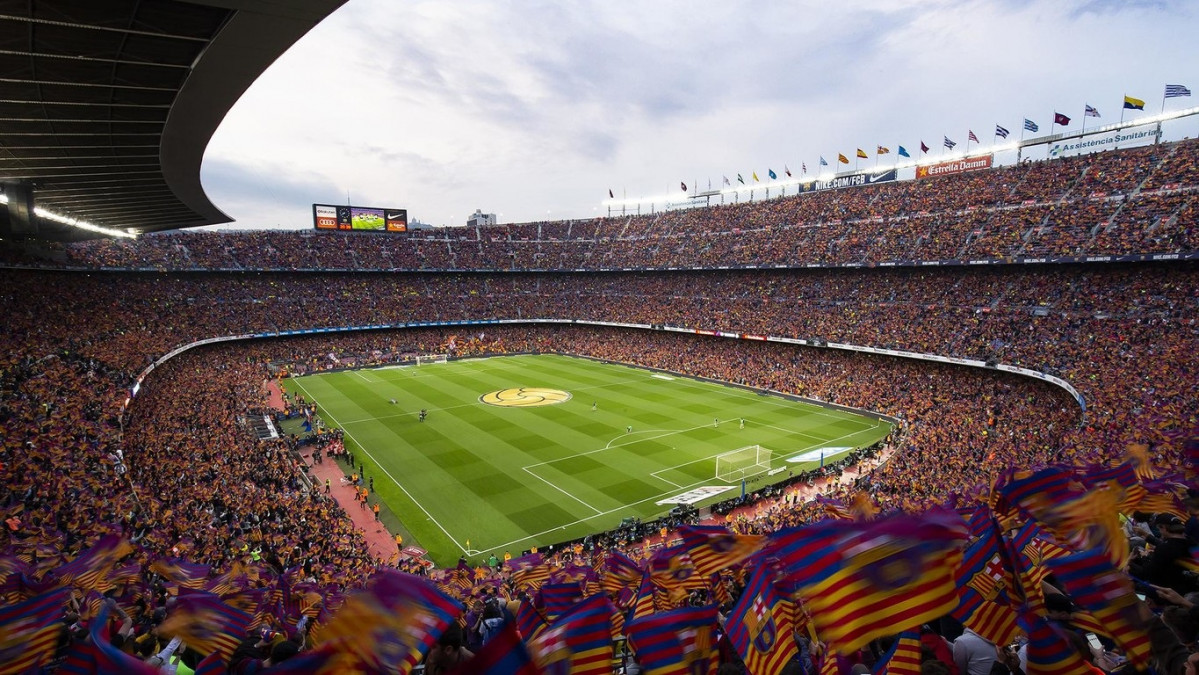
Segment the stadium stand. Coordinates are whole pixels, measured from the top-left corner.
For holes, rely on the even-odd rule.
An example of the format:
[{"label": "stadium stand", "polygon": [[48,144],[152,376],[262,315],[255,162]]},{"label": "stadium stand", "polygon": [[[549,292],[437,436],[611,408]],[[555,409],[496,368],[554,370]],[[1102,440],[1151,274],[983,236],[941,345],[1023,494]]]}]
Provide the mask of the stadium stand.
[{"label": "stadium stand", "polygon": [[[655,615],[679,622],[688,605],[718,604],[727,622],[714,657],[731,672],[781,672],[790,660],[807,672],[834,672],[903,657],[889,636],[925,623],[926,660],[953,661],[976,638],[991,644],[992,657],[1033,672],[1080,658],[1181,672],[1196,637],[1186,628],[1194,580],[1178,566],[1199,528],[1192,485],[1198,385],[1196,262],[1181,261],[800,269],[807,266],[1021,257],[1185,255],[1194,251],[1195,141],[948,177],[646,216],[424,232],[401,238],[309,233],[179,233],[4,252],[0,502],[5,517],[0,627],[41,622],[34,632],[14,633],[0,648],[26,647],[20,664],[69,672],[137,671],[178,634],[187,663],[239,672],[287,637],[307,648],[296,659],[378,658],[379,651],[351,635],[366,624],[428,629],[400,656],[442,673],[444,655],[505,644],[494,619],[507,619],[542,660],[549,649],[531,636],[547,618],[568,637],[597,624],[563,625],[550,590],[607,591],[633,643]],[[903,420],[885,463],[873,452],[719,509],[721,532],[766,537],[733,539],[732,551],[773,551],[783,592],[805,599],[806,613],[780,608],[733,557],[718,558],[724,575],[695,584],[659,570],[706,566],[709,547],[686,518],[640,528],[620,528],[496,570],[476,560],[432,573],[411,558],[376,559],[342,507],[306,481],[307,466],[287,439],[262,440],[238,420],[268,408],[269,363],[299,372],[331,367],[330,352],[360,365],[441,350],[452,327],[372,330],[216,344],[190,350],[154,369],[123,413],[139,372],[176,347],[207,338],[309,329],[529,318],[626,322],[808,339],[1021,366],[1071,382],[1086,405],[1050,383],[1001,371],[834,349],[615,327],[520,324],[487,327],[486,338],[457,345],[452,356],[526,352],[565,352],[709,377],[877,411]],[[819,601],[832,590],[794,571],[788,556],[831,525],[792,529],[834,514],[859,516],[836,536],[893,536],[907,526],[935,527],[934,505],[957,509],[956,548],[972,537],[948,593],[914,623],[887,617],[873,594],[866,609],[885,626],[858,636]],[[1104,602],[1092,603],[1099,572],[1075,575],[1093,550],[1130,571],[1148,605],[1132,598],[1132,580]],[[757,653],[744,649],[742,595],[791,634]],[[1004,605],[990,615],[972,604],[974,546],[1004,545],[986,602]],[[898,598],[907,587],[882,569],[847,566]],[[805,502],[812,483],[853,467],[854,481],[823,484],[821,501]],[[1100,650],[1070,650],[1086,631],[1100,634]],[[217,639],[187,627],[203,620],[218,624]],[[946,573],[927,556],[911,574]],[[777,263],[791,269],[696,269]],[[1006,651],[1016,633],[1028,635],[1028,647]],[[380,567],[429,576],[419,582]],[[911,546],[898,557],[932,555]],[[613,566],[623,555],[635,573]],[[865,520],[874,511],[905,514]]]}]

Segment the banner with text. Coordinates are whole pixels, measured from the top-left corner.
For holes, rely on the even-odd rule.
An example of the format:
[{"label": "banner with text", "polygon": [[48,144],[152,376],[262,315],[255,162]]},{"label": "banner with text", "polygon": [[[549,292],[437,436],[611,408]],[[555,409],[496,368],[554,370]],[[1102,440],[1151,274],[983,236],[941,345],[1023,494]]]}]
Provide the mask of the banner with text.
[{"label": "banner with text", "polygon": [[819,180],[809,183],[801,183],[798,187],[800,192],[805,193],[822,191],[824,190],[875,184],[895,181],[897,177],[897,172],[894,168],[880,173],[860,173],[837,177],[827,180]]},{"label": "banner with text", "polygon": [[1074,138],[1052,143],[1049,148],[1049,157],[1061,157],[1072,156],[1122,148],[1135,147],[1154,143],[1158,141],[1159,128],[1155,125],[1144,126],[1086,135],[1079,138]]},{"label": "banner with text", "polygon": [[916,178],[923,178],[949,175],[990,168],[993,161],[993,155],[966,158],[916,167]]}]

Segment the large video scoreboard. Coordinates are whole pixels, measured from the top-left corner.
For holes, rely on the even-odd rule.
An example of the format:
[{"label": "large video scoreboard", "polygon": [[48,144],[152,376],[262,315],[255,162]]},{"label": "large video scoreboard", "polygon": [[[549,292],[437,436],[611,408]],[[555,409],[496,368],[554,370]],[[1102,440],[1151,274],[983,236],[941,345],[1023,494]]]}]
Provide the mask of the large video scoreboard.
[{"label": "large video scoreboard", "polygon": [[344,205],[313,204],[314,225],[317,230],[330,230],[397,233],[407,231],[407,213],[405,209],[368,207]]}]

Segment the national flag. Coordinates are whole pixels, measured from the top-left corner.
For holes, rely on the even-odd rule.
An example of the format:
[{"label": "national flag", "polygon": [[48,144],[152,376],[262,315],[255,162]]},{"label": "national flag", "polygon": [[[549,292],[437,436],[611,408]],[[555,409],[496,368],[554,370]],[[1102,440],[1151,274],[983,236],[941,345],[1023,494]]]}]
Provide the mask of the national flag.
[{"label": "national flag", "polygon": [[490,639],[476,653],[474,657],[451,672],[451,675],[541,675],[542,671],[533,661],[528,651],[513,625],[509,623]]},{"label": "national flag", "polygon": [[822,157],[824,156],[820,156],[819,159],[819,165],[822,166],[829,166],[829,163]]},{"label": "national flag", "polygon": [[915,631],[905,631],[899,635],[889,651],[876,665],[873,672],[882,675],[919,675],[921,671],[921,645],[919,634]]},{"label": "national flag", "polygon": [[364,589],[348,596],[345,602],[321,629],[320,641],[334,643],[339,653],[354,657],[363,670],[409,673],[444,631],[462,611],[462,605],[440,591],[422,578],[390,570],[382,570],[372,575]]},{"label": "national flag", "polygon": [[1106,628],[1105,632],[1117,642],[1134,666],[1147,666],[1152,654],[1149,637],[1137,612],[1137,600],[1131,579],[1113,566],[1111,560],[1100,550],[1095,549],[1052,560],[1046,563],[1075,603],[1091,613]]},{"label": "national flag", "polygon": [[810,526],[781,531],[772,536],[765,555],[778,557],[786,586],[797,588],[820,636],[838,653],[848,654],[875,638],[899,632],[952,611],[958,604],[954,572],[961,558],[960,544],[966,533],[962,519],[952,512],[936,511],[920,516],[898,515],[867,522],[825,521]]},{"label": "national flag", "polygon": [[928,152],[930,148],[922,141],[920,143],[920,148],[922,153],[926,153]]},{"label": "national flag", "polygon": [[945,148],[952,149],[956,146],[956,142],[953,141],[946,136],[944,136],[943,144]]},{"label": "national flag", "polygon": [[1085,663],[1071,642],[1066,639],[1059,628],[1054,626],[1044,618],[1031,612],[1025,612],[1020,618],[1029,640],[1027,647],[1027,672],[1032,674],[1059,675],[1092,675],[1095,671]]},{"label": "national flag", "polygon": [[1094,117],[1099,118],[1101,116],[1098,110],[1094,107],[1086,103],[1085,108],[1084,116]]},{"label": "national flag", "polygon": [[1071,119],[1067,116],[1061,113],[1055,112],[1054,115],[1054,119],[1053,123],[1057,125],[1066,126],[1070,123]]},{"label": "national flag", "polygon": [[792,175],[787,165],[785,165],[784,170],[785,174],[787,177],[791,177]]},{"label": "national flag", "polygon": [[[806,174],[807,173],[806,162],[802,162],[801,165],[801,170],[802,174]],[[823,161],[823,160],[824,159],[820,160]]]},{"label": "national flag", "polygon": [[741,174],[737,173],[737,179],[739,183],[744,184],[745,184],[745,182]]},{"label": "national flag", "polygon": [[70,589],[62,588],[41,594],[19,603],[0,608],[0,674],[6,675],[38,671],[38,667],[53,656],[63,627],[62,617],[71,593]]},{"label": "national flag", "polygon": [[726,186],[731,186],[730,180],[727,176],[723,176],[723,184]]},{"label": "national flag", "polygon": [[764,538],[759,535],[745,535],[733,534],[724,526],[684,525],[679,528],[678,532],[696,570],[700,575],[709,576],[723,569],[731,568],[738,565],[759,550],[764,543]]},{"label": "national flag", "polygon": [[633,602],[632,611],[632,618],[635,619],[652,614],[654,610],[654,586],[648,571],[646,571],[643,576],[636,595]]},{"label": "national flag", "polygon": [[1132,463],[1136,475],[1143,480],[1155,478],[1157,473],[1149,456],[1149,445],[1146,443],[1130,443],[1126,448],[1126,457]]},{"label": "national flag", "polygon": [[976,143],[980,142],[977,136],[972,130],[968,130],[968,141]]},{"label": "national flag", "polygon": [[231,655],[248,632],[251,619],[249,615],[226,604],[216,595],[201,591],[194,591],[179,596],[177,603],[159,627],[159,633],[180,638],[191,648],[204,656],[215,652],[220,654],[223,661],[227,663]]},{"label": "national flag", "polygon": [[751,173],[754,182],[759,182],[760,180],[756,173],[756,171],[752,172]]},{"label": "national flag", "polygon": [[687,192],[688,188],[688,187],[684,181],[681,181],[680,186],[682,191]]},{"label": "national flag", "polygon": [[628,625],[629,642],[644,673],[648,675],[686,675],[715,672],[719,656],[715,636],[718,612],[715,604],[698,607],[690,607],[654,614],[634,621]]},{"label": "national flag", "polygon": [[1143,100],[1125,95],[1123,99],[1123,109],[1143,110],[1145,103]]},{"label": "national flag", "polygon": [[1183,97],[1187,97],[1191,96],[1191,90],[1184,85],[1168,84],[1165,87],[1164,98]]},{"label": "national flag", "polygon": [[995,131],[995,135],[1001,138],[1007,138],[1009,134],[1009,130],[1000,125],[996,124]]},{"label": "national flag", "polygon": [[909,152],[901,145],[897,148],[897,155],[910,158]]},{"label": "national flag", "polygon": [[535,663],[544,670],[553,673],[568,673],[572,675],[611,675],[612,639],[610,629],[612,606],[604,595],[597,594],[581,601],[533,640],[528,646]]},{"label": "national flag", "polygon": [[778,675],[798,651],[793,635],[794,624],[793,617],[794,611],[775,589],[775,573],[770,565],[760,564],[755,566],[752,577],[742,594],[727,616],[724,627],[730,643],[753,675]]},{"label": "national flag", "polygon": [[1028,131],[1035,132],[1039,131],[1039,126],[1031,120],[1025,118],[1024,121],[1023,128]]},{"label": "national flag", "polygon": [[867,153],[863,150],[864,149],[858,148],[856,154],[857,157],[862,158],[868,158],[868,157]]},{"label": "national flag", "polygon": [[890,149],[884,146],[878,145],[876,151],[878,155],[888,154],[890,153]]},{"label": "national flag", "polygon": [[845,164],[849,164],[849,159],[843,154],[839,153],[838,156],[838,161],[841,163]]},{"label": "national flag", "polygon": [[614,198],[613,190],[611,189],[608,190],[609,198]]},{"label": "national flag", "polygon": [[768,169],[768,174],[769,178],[773,180],[777,179],[777,175],[772,169]]},{"label": "national flag", "polygon": [[105,535],[94,545],[81,553],[72,561],[54,570],[54,578],[58,583],[71,585],[80,590],[88,590],[100,585],[116,563],[122,558],[136,550],[128,540],[116,535]]}]

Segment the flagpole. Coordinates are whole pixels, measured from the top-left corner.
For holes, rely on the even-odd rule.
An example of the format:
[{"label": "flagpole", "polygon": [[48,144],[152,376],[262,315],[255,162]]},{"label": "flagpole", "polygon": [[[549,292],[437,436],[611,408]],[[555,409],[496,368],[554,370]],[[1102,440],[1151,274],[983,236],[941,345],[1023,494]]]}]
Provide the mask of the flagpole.
[{"label": "flagpole", "polygon": [[1080,133],[1086,132],[1085,131],[1085,121],[1087,116],[1087,112],[1085,108],[1084,109],[1084,113],[1082,117],[1082,124]]},{"label": "flagpole", "polygon": [[[1125,109],[1124,100],[1122,100],[1121,103],[1121,114],[1120,121],[1121,125],[1124,119],[1124,113]],[[1127,96],[1125,93],[1124,97],[1127,98]]]}]

